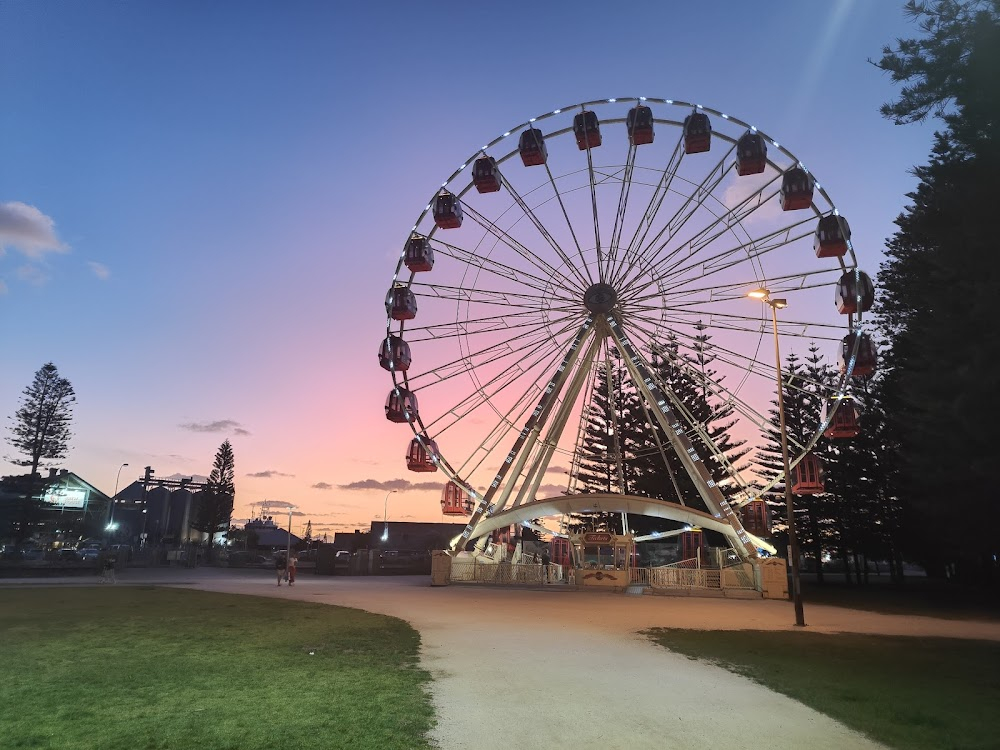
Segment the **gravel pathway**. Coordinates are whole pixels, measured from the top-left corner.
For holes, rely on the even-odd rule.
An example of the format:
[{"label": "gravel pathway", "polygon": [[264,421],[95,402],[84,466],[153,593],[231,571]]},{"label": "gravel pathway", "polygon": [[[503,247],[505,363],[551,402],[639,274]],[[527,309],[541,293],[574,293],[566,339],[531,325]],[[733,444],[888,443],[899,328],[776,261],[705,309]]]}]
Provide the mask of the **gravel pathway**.
[{"label": "gravel pathway", "polygon": [[[476,750],[508,743],[520,750],[571,748],[575,750],[650,750],[761,746],[776,750],[858,750],[884,747],[805,706],[721,669],[677,655],[647,641],[636,632],[654,626],[713,629],[792,629],[792,608],[787,602],[655,596],[629,597],[602,592],[573,592],[553,587],[543,590],[486,589],[460,586],[430,588],[426,578],[303,578],[294,589],[278,587],[262,575],[260,579],[211,577],[192,584],[195,588],[324,602],[392,615],[410,622],[422,635],[422,665],[434,675],[432,695],[439,721],[432,735],[442,750]],[[812,631],[951,636],[1000,640],[1000,623],[885,615],[816,605],[806,607],[807,623]]]}]

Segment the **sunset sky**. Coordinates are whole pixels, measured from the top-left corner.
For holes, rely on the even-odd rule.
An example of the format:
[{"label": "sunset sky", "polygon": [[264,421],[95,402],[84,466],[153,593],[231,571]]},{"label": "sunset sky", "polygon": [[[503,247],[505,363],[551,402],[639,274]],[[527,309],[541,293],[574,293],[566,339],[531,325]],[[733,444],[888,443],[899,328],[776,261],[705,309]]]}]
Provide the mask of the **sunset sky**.
[{"label": "sunset sky", "polygon": [[[158,474],[208,474],[217,448],[228,437],[236,452],[236,518],[264,499],[294,503],[319,532],[360,528],[380,517],[390,488],[389,520],[440,520],[438,480],[406,471],[403,458],[410,430],[384,420],[383,403],[392,380],[377,365],[376,352],[386,327],[383,303],[403,242],[433,192],[476,148],[530,117],[588,99],[645,95],[698,102],[754,123],[803,159],[849,219],[861,267],[874,276],[914,179],[908,169],[927,160],[933,126],[893,126],[877,110],[897,89],[868,61],[896,38],[918,35],[896,1],[663,3],[484,3],[44,2],[16,0],[0,3],[0,414],[11,416],[37,368],[52,360],[77,391],[72,445],[62,465],[110,494],[121,463],[123,487],[151,464]],[[0,474],[21,471],[0,459]]]}]

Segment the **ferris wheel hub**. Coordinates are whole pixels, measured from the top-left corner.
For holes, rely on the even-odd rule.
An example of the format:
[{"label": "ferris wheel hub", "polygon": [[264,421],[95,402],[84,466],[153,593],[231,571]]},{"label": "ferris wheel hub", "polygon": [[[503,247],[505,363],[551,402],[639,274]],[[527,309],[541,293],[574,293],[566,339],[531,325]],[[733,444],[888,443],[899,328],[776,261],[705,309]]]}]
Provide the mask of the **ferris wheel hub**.
[{"label": "ferris wheel hub", "polygon": [[584,305],[591,313],[598,314],[605,314],[611,311],[617,303],[618,297],[616,290],[610,285],[606,283],[600,282],[592,285],[587,289],[584,295]]}]

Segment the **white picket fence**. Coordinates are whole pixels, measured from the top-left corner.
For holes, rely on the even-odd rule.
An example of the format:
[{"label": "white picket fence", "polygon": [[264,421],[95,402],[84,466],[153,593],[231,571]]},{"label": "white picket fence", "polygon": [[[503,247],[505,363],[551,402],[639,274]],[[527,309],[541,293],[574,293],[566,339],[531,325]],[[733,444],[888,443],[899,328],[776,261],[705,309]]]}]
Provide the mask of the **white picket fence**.
[{"label": "white picket fence", "polygon": [[693,588],[757,590],[753,566],[748,563],[739,563],[721,569],[690,567],[694,561],[684,561],[670,565],[650,568],[632,568],[630,583],[645,585],[655,588]]},{"label": "white picket fence", "polygon": [[544,581],[544,568],[541,564],[529,563],[517,563],[485,561],[474,558],[455,558],[451,564],[451,582],[462,582],[513,585],[522,584],[541,585],[545,583],[555,583],[563,581],[563,569],[561,565],[549,564],[549,581]]}]

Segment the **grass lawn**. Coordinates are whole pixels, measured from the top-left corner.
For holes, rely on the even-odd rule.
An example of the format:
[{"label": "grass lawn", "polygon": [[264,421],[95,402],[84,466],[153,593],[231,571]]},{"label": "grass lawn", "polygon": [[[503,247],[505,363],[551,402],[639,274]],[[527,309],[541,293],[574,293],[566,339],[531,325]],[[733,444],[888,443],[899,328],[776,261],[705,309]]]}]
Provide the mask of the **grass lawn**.
[{"label": "grass lawn", "polygon": [[956,639],[758,631],[698,631],[655,628],[647,632],[653,640],[676,652],[715,663],[793,698],[889,746],[903,750],[996,750],[1000,745],[997,710],[1000,705],[1000,643]]},{"label": "grass lawn", "polygon": [[417,666],[419,634],[402,620],[345,608],[302,602],[162,588],[116,587],[0,589],[0,745],[6,750],[18,748],[163,750],[247,750],[285,748],[349,748],[359,750],[432,747],[426,737],[434,715],[425,689],[431,677]]},{"label": "grass lawn", "polygon": [[1000,621],[1000,596],[997,588],[966,586],[948,581],[935,579],[911,578],[903,585],[894,585],[872,576],[872,585],[858,586],[831,581],[822,586],[810,581],[803,582],[803,594],[808,622],[808,604],[824,604],[894,614],[913,614],[948,619],[974,619]]}]

